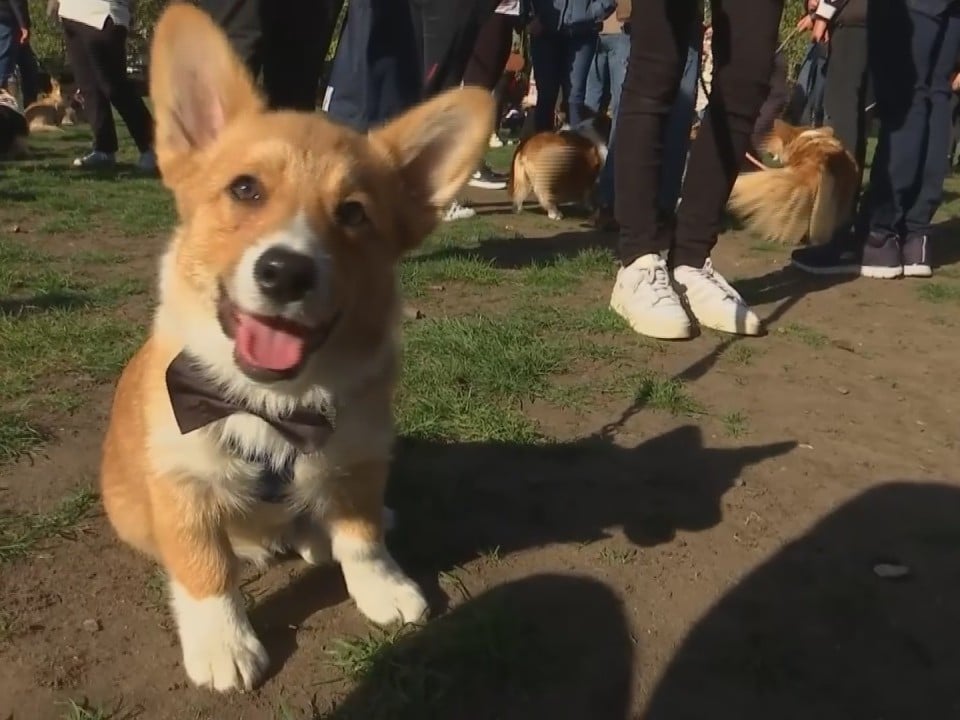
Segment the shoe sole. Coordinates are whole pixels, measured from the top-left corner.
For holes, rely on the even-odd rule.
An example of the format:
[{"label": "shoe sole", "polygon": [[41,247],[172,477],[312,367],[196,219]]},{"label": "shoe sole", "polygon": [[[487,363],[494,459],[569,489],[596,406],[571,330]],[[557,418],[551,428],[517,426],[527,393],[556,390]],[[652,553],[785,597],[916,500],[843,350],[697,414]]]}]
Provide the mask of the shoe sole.
[{"label": "shoe sole", "polygon": [[664,331],[664,327],[659,327],[652,325],[646,325],[636,322],[625,310],[622,304],[611,298],[610,304],[610,308],[626,321],[635,332],[644,336],[662,340],[684,340],[691,339],[694,335],[692,324],[688,324],[685,332],[679,329],[672,331]]},{"label": "shoe sole", "polygon": [[910,277],[927,278],[932,277],[932,268],[927,265],[903,265],[903,277]]},{"label": "shoe sole", "polygon": [[859,265],[843,265],[824,267],[811,266],[795,260],[791,260],[792,266],[807,273],[817,275],[860,275],[862,270]]},{"label": "shoe sole", "polygon": [[860,269],[860,276],[875,279],[895,279],[901,277],[904,273],[904,268],[901,266],[890,267],[874,266],[862,266]]},{"label": "shoe sole", "polygon": [[488,181],[471,179],[468,183],[471,187],[480,189],[501,190],[506,188],[506,182],[500,181]]}]

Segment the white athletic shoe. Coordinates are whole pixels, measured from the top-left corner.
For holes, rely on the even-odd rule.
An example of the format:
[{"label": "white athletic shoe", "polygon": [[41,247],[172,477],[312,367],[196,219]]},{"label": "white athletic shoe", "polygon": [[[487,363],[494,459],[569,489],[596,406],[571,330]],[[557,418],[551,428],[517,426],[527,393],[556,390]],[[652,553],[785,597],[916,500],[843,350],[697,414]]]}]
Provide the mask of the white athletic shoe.
[{"label": "white athletic shoe", "polygon": [[662,339],[686,339],[692,336],[691,322],[677,294],[671,284],[667,264],[659,254],[647,254],[637,259],[627,267],[622,267],[618,272],[610,303],[611,308],[625,319],[636,332],[651,337]]},{"label": "white athletic shoe", "polygon": [[673,278],[679,292],[683,295],[691,312],[702,326],[731,334],[755,336],[760,334],[762,329],[761,321],[735,289],[717,272],[713,268],[711,260],[707,259],[702,269],[682,264],[673,270]]}]

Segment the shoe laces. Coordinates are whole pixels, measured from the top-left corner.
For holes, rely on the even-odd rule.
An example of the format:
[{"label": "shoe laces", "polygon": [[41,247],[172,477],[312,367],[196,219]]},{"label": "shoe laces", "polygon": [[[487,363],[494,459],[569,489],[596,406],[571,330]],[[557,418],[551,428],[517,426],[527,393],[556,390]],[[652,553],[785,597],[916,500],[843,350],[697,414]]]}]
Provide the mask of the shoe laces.
[{"label": "shoe laces", "polygon": [[714,270],[711,259],[707,258],[702,268],[693,268],[695,272],[702,276],[706,281],[723,292],[726,297],[739,303],[743,301],[737,291],[718,273]]},{"label": "shoe laces", "polygon": [[654,305],[663,300],[675,300],[675,293],[671,284],[669,274],[665,263],[661,260],[650,265],[635,268],[630,286],[631,291],[635,293],[641,286],[648,286],[655,296]]}]

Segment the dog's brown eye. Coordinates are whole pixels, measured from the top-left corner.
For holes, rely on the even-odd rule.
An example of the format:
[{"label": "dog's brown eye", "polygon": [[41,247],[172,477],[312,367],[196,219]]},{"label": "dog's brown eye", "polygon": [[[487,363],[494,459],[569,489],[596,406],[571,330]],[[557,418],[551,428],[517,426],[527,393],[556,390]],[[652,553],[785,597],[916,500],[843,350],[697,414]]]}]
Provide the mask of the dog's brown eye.
[{"label": "dog's brown eye", "polygon": [[340,203],[335,210],[335,218],[338,224],[347,227],[356,227],[363,224],[367,221],[367,217],[365,209],[362,203],[358,201],[353,200]]},{"label": "dog's brown eye", "polygon": [[230,184],[228,189],[233,198],[240,202],[259,202],[263,197],[264,193],[262,185],[258,179],[249,175],[241,175],[234,179]]}]

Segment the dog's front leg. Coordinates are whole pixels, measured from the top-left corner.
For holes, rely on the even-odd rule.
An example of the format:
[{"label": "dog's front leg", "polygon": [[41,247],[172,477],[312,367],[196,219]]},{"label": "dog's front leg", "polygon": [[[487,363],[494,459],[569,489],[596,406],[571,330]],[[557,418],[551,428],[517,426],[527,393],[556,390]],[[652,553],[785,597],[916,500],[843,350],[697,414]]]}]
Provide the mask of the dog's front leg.
[{"label": "dog's front leg", "polygon": [[362,613],[373,622],[384,626],[397,621],[414,622],[423,617],[427,609],[427,604],[419,587],[405,575],[387,549],[384,540],[384,495],[388,470],[387,462],[373,462],[354,467],[345,476],[338,479],[336,491],[326,512],[326,520],[334,559],[340,563],[348,591]]},{"label": "dog's front leg", "polygon": [[220,691],[251,689],[261,677],[269,662],[268,656],[249,622],[237,584],[237,561],[216,512],[199,497],[184,498],[181,493],[170,492],[172,487],[159,491],[164,497],[154,497],[155,516],[154,521],[159,557],[170,577],[171,603],[179,633],[185,670],[192,683]]}]

